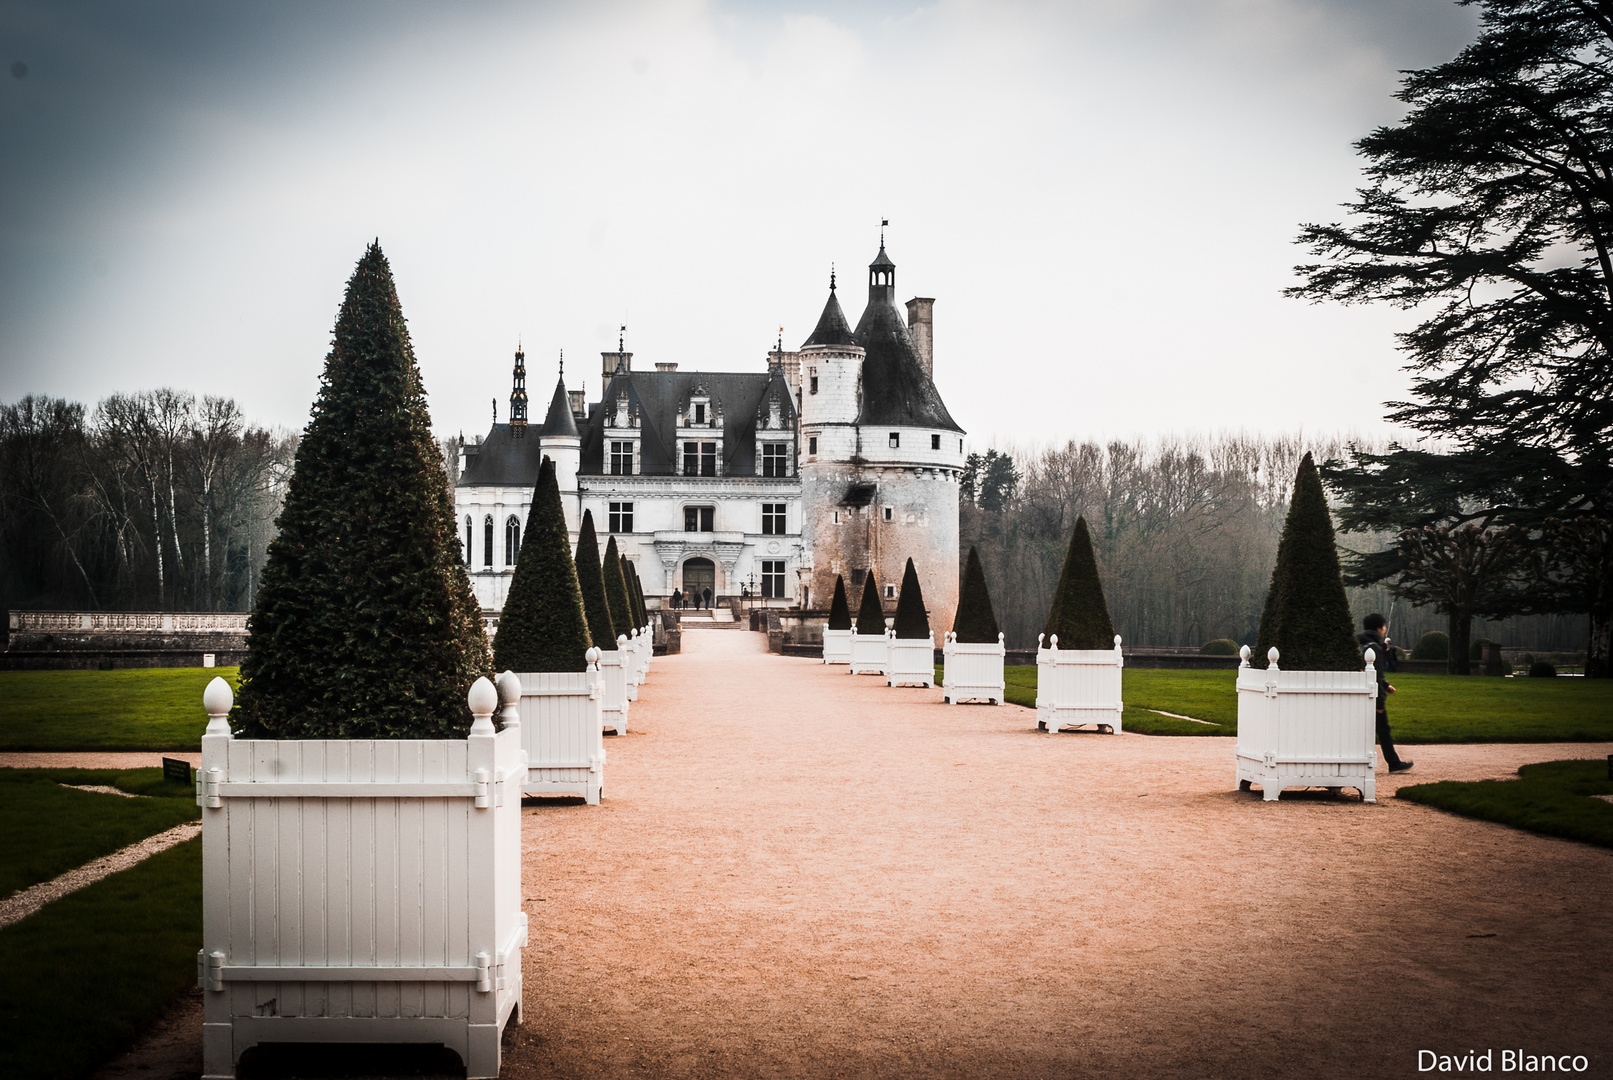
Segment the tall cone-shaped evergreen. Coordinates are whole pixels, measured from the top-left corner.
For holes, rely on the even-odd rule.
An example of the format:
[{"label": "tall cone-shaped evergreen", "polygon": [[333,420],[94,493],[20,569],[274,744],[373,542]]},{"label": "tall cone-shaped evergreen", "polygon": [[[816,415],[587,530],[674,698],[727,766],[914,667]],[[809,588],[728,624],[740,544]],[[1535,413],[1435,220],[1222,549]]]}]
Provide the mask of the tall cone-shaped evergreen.
[{"label": "tall cone-shaped evergreen", "polygon": [[635,625],[629,603],[621,562],[614,535],[607,542],[602,569],[606,596],[612,624],[618,635],[630,634]]},{"label": "tall cone-shaped evergreen", "polygon": [[587,670],[586,651],[592,645],[553,461],[545,455],[542,462],[517,561],[494,641],[495,667],[520,673],[579,672]]},{"label": "tall cone-shaped evergreen", "polygon": [[837,575],[827,628],[833,630],[851,630],[852,624],[843,576]]},{"label": "tall cone-shaped evergreen", "polygon": [[470,729],[466,692],[477,676],[492,675],[491,658],[459,545],[451,493],[389,266],[377,243],[371,245],[356,266],[340,309],[317,400],[303,434],[248,626],[248,640],[232,727],[245,737],[299,739],[460,738]]},{"label": "tall cone-shaped evergreen", "polygon": [[867,573],[856,624],[856,632],[861,635],[883,635],[886,629],[883,612],[873,571],[871,567]]},{"label": "tall cone-shaped evergreen", "polygon": [[1057,634],[1059,650],[1075,649],[1090,650],[1113,648],[1114,629],[1107,608],[1087,525],[1083,516],[1077,519],[1054,595],[1045,631],[1051,645],[1051,637]]},{"label": "tall cone-shaped evergreen", "polygon": [[1355,641],[1348,602],[1342,579],[1333,527],[1321,481],[1311,454],[1307,452],[1297,471],[1292,499],[1279,544],[1278,556],[1259,633],[1259,659],[1272,644],[1279,649],[1281,667],[1293,670],[1361,670],[1363,660]]},{"label": "tall cone-shaped evergreen", "polygon": [[954,624],[955,639],[961,643],[982,643],[997,644],[1000,630],[988,591],[981,562],[975,547],[971,546],[966,562]]},{"label": "tall cone-shaped evergreen", "polygon": [[913,561],[910,557],[906,564],[893,623],[896,637],[906,639],[931,638],[931,630],[920,584]]},{"label": "tall cone-shaped evergreen", "polygon": [[641,628],[647,623],[639,596],[636,571],[631,561],[624,556],[620,556],[629,607],[632,617],[634,626]]},{"label": "tall cone-shaped evergreen", "polygon": [[603,650],[616,651],[616,634],[607,598],[605,582],[591,510],[584,510],[575,557],[576,572],[582,592],[590,633],[594,644]]}]

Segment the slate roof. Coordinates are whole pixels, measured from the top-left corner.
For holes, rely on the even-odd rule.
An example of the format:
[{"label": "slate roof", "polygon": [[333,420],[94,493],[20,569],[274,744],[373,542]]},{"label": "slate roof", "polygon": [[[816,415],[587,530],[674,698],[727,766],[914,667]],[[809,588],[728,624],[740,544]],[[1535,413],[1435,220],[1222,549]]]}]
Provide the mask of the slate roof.
[{"label": "slate roof", "polygon": [[[893,303],[894,288],[871,286],[869,302],[855,330],[856,343],[864,348],[862,408],[858,423],[870,426],[884,425],[938,428],[962,433],[962,429],[954,422],[919,357],[909,335],[902,314]],[[882,244],[878,258],[872,266],[892,265]]]},{"label": "slate roof", "polygon": [[456,486],[530,487],[535,484],[542,457],[537,433],[529,428],[521,439],[514,438],[508,424],[495,423],[479,447],[467,447],[466,463]]},{"label": "slate roof", "polygon": [[630,413],[639,416],[640,455],[639,472],[645,475],[674,475],[677,455],[677,418],[681,406],[699,390],[704,389],[722,416],[723,475],[758,476],[754,442],[760,416],[768,414],[767,403],[775,398],[780,402],[781,430],[793,432],[796,413],[792,394],[780,371],[756,373],[672,372],[617,372],[599,402],[592,405],[582,433],[580,474],[601,475],[606,471],[605,436],[606,418],[616,399],[626,393]]},{"label": "slate roof", "polygon": [[836,296],[834,283],[831,283],[830,294],[819,320],[811,335],[802,345],[803,349],[812,346],[848,346],[857,344],[856,337],[845,316]]},{"label": "slate roof", "polygon": [[557,382],[556,388],[546,417],[540,435],[577,437],[578,433],[562,376]]}]

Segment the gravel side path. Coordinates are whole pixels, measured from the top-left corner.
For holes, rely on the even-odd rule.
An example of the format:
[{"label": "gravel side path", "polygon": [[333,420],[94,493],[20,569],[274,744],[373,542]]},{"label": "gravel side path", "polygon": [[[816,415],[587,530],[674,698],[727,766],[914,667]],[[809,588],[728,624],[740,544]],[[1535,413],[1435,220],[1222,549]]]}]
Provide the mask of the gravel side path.
[{"label": "gravel side path", "polygon": [[1282,1077],[1308,1073],[1415,1077],[1418,1051],[1502,1050],[1587,1054],[1593,1076],[1613,1069],[1613,964],[1613,854],[1393,800],[1400,783],[1507,776],[1522,762],[1609,754],[1607,745],[1417,746],[1412,774],[1379,778],[1379,804],[1294,792],[1273,804],[1234,790],[1231,739],[1033,733],[1029,709],[939,705],[939,690],[898,689],[805,659],[768,656],[760,634],[687,631],[681,655],[658,660],[636,706],[632,734],[611,741],[602,806],[544,806],[527,811],[527,1019],[506,1056],[505,1077]]},{"label": "gravel side path", "polygon": [[135,865],[149,857],[200,834],[201,822],[187,822],[67,872],[49,881],[39,883],[0,901],[0,930],[26,918],[52,901]]},{"label": "gravel side path", "polygon": [[22,752],[0,753],[0,768],[74,768],[97,769],[129,769],[151,767],[160,767],[163,757],[185,760],[194,768],[200,765],[201,752],[139,752],[83,751],[79,752]]}]

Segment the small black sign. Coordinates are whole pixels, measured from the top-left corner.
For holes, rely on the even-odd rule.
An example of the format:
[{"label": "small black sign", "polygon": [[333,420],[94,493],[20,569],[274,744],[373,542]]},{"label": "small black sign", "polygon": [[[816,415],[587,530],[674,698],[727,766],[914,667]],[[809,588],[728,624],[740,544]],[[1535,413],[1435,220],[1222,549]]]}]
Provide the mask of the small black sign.
[{"label": "small black sign", "polygon": [[175,781],[186,784],[191,783],[191,767],[188,762],[183,760],[163,757],[162,762],[164,781]]}]

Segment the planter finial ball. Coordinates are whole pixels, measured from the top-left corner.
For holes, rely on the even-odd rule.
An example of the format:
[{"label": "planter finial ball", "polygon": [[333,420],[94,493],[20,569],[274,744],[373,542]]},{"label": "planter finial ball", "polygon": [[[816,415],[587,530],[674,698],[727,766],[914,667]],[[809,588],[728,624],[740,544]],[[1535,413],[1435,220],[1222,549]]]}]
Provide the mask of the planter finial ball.
[{"label": "planter finial ball", "polygon": [[233,692],[225,678],[215,676],[204,689],[203,700],[204,709],[210,719],[205,734],[229,734],[227,717],[233,706]]},{"label": "planter finial ball", "polygon": [[1242,645],[1239,651],[1240,660],[1247,663],[1252,654],[1251,648],[1247,645]]},{"label": "planter finial ball", "polygon": [[1272,646],[1268,651],[1267,656],[1270,663],[1275,665],[1281,657],[1278,649],[1276,646]]},{"label": "planter finial ball", "polygon": [[496,685],[500,703],[507,706],[518,702],[522,692],[522,686],[519,678],[513,671],[507,670],[497,676]]},{"label": "planter finial ball", "polygon": [[1118,649],[1122,646],[1122,636],[1116,633],[1113,640],[1115,648]]},{"label": "planter finial ball", "polygon": [[596,646],[592,646],[585,652],[585,660],[588,665],[597,665],[602,655],[601,650]]},{"label": "planter finial ball", "polygon": [[1049,643],[1051,648],[1056,650],[1058,646],[1058,641],[1059,639],[1057,633],[1049,636]]},{"label": "planter finial ball", "polygon": [[491,718],[493,712],[498,706],[498,693],[491,681],[482,675],[474,682],[467,695],[467,703],[474,718],[471,734],[493,734]]}]

